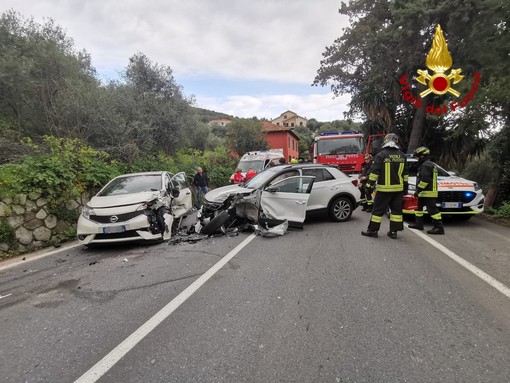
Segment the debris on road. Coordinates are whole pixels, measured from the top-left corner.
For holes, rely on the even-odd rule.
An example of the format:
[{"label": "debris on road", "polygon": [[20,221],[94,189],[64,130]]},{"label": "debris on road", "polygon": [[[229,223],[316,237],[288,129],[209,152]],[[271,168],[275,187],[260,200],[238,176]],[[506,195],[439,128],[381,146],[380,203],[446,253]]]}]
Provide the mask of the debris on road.
[{"label": "debris on road", "polygon": [[264,237],[275,237],[284,235],[287,232],[289,224],[287,220],[280,220],[274,219],[259,211],[259,208],[254,201],[255,195],[250,195],[232,194],[222,205],[212,206],[210,205],[204,206],[199,210],[193,209],[184,217],[174,223],[172,230],[172,237],[168,241],[168,245],[174,245],[182,243],[195,243],[209,238],[222,236],[233,237],[238,235],[243,232],[253,232]]},{"label": "debris on road", "polygon": [[258,225],[255,231],[258,235],[260,235],[264,237],[275,237],[282,236],[287,232],[288,226],[288,222],[289,221],[285,220],[284,221],[271,227],[267,224],[267,222],[263,225]]}]

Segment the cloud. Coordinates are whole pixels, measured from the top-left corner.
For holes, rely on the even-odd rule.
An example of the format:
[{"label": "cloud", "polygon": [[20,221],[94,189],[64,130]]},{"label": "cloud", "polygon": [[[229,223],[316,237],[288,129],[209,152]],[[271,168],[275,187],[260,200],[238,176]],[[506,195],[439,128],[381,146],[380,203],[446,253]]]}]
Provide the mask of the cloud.
[{"label": "cloud", "polygon": [[301,115],[323,121],[342,119],[349,100],[348,95],[333,99],[328,89],[311,87],[326,46],[340,36],[348,21],[338,13],[339,0],[234,0],[85,0],[1,0],[5,9],[12,8],[27,17],[32,16],[38,21],[45,17],[51,17],[74,39],[77,49],[85,49],[92,55],[92,61],[101,79],[116,78],[128,63],[128,59],[137,52],[143,52],[154,62],[171,67],[178,83],[182,84],[186,95],[195,94],[198,106],[243,117],[261,117],[274,118],[289,109]]},{"label": "cloud", "polygon": [[146,0],[89,0],[80,2],[72,0],[3,0],[4,6],[13,8],[26,16],[33,15],[37,20],[44,16],[54,18],[58,24],[64,27],[80,49],[85,48],[92,54],[93,62],[99,71],[113,72],[126,66],[128,58],[139,50],[158,63],[169,65],[179,76],[200,75],[205,73],[232,78],[259,79],[309,84],[313,81],[325,46],[331,44],[340,34],[347,21],[338,14],[339,0],[323,0],[319,1],[299,0],[276,1],[270,0],[213,0]]},{"label": "cloud", "polygon": [[308,119],[314,118],[319,121],[328,121],[345,119],[343,113],[347,111],[350,98],[351,97],[347,95],[335,98],[329,92],[328,94],[290,95],[247,96],[249,95],[233,96],[222,98],[197,98],[196,106],[211,110],[219,111],[239,117],[246,118],[250,118],[255,116],[261,118],[274,119],[287,110],[291,110]]}]

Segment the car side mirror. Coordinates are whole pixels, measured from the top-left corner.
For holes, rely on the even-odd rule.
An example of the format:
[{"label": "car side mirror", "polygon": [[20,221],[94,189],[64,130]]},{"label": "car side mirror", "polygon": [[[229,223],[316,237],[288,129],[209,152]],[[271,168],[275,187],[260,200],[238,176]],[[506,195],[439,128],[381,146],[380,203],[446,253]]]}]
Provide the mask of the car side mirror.
[{"label": "car side mirror", "polygon": [[265,190],[269,192],[274,193],[278,191],[278,187],[270,186],[271,187],[267,187]]},{"label": "car side mirror", "polygon": [[174,198],[178,198],[180,194],[180,190],[176,188],[172,188],[171,191],[171,196]]}]

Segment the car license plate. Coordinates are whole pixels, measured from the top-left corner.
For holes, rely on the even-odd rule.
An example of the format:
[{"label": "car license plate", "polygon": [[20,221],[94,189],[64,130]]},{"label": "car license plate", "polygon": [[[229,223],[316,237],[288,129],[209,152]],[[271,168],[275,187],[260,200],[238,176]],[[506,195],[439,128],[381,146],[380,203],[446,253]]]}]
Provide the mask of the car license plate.
[{"label": "car license plate", "polygon": [[442,205],[443,208],[462,208],[462,203],[458,202],[443,202]]},{"label": "car license plate", "polygon": [[126,231],[126,229],[124,225],[119,226],[105,227],[103,228],[103,232],[104,234],[117,233],[121,233]]}]

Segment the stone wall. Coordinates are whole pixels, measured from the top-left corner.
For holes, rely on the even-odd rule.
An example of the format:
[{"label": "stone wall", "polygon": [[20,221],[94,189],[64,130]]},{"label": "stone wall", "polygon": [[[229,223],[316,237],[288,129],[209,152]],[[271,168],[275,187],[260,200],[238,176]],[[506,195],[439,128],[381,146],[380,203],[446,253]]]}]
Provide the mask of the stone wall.
[{"label": "stone wall", "polygon": [[[6,196],[0,200],[0,220],[5,220],[15,233],[15,238],[14,243],[0,243],[0,256],[4,256],[10,254],[22,253],[35,250],[58,243],[62,240],[62,233],[69,230],[70,227],[76,227],[76,223],[57,218],[50,208],[47,199],[36,193],[30,193],[28,194],[19,194],[12,198]],[[90,198],[89,193],[83,193],[81,197],[66,202],[65,207],[60,208],[66,210],[71,214],[62,214],[72,216],[73,214],[77,217],[82,207]]]}]

